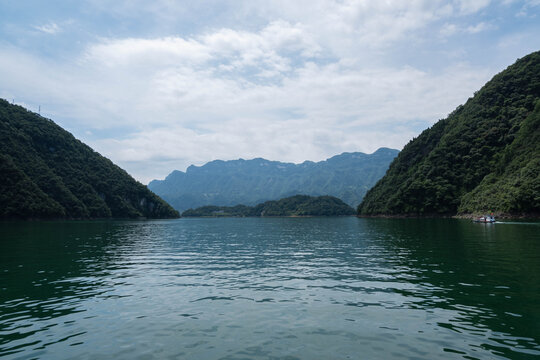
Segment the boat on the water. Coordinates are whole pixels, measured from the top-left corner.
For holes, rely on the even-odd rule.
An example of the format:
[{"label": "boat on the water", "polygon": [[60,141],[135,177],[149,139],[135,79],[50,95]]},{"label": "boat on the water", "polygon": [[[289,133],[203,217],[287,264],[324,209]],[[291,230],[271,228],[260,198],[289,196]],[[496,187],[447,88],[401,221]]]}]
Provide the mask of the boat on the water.
[{"label": "boat on the water", "polygon": [[473,218],[473,222],[486,223],[495,223],[496,220],[495,219],[493,215],[487,216],[489,215],[483,215],[483,216],[475,218]]}]

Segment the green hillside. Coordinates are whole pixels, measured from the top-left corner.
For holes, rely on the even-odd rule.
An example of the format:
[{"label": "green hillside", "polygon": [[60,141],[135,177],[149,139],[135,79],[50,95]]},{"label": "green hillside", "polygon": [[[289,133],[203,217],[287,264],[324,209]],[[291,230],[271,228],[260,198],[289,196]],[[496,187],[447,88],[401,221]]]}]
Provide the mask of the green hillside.
[{"label": "green hillside", "polygon": [[540,100],[536,106],[534,112],[525,119],[512,144],[505,149],[493,172],[487,175],[473,191],[463,196],[458,212],[462,213],[485,212],[495,209],[500,212],[511,214],[533,214],[540,210]]},{"label": "green hillside", "polygon": [[46,119],[19,106],[9,104],[7,101],[0,99],[0,172],[2,176],[0,180],[0,219],[78,219],[101,218],[167,218],[180,216],[175,210],[120,168],[88,147],[50,120]]},{"label": "green hillside", "polygon": [[334,216],[355,215],[354,209],[339,199],[331,196],[323,196],[315,197],[303,195],[294,196],[274,201],[268,201],[257,205],[253,207],[243,205],[239,205],[231,207],[221,206],[205,206],[195,209],[189,209],[181,214],[185,217],[211,217],[234,216],[248,217],[271,216]]},{"label": "green hillside", "polygon": [[409,142],[390,166],[386,174],[366,195],[358,210],[361,215],[451,215],[491,211],[512,215],[533,215],[540,212],[539,170],[540,160],[538,129],[538,118],[540,94],[540,52],[535,52],[521,59],[496,76],[463,105],[459,107],[445,119],[440,121]]}]

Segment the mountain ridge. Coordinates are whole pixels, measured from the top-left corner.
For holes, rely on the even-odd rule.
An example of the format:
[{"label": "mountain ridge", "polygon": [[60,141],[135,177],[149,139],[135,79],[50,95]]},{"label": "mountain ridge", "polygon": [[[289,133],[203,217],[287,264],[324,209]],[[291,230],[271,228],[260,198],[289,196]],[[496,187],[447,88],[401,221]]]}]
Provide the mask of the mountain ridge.
[{"label": "mountain ridge", "polygon": [[[275,200],[298,194],[316,196],[329,195],[337,197],[355,208],[365,193],[384,173],[391,160],[396,156],[399,151],[387,148],[381,148],[371,154],[356,152],[346,152],[318,162],[306,161],[298,164],[269,160],[263,158],[228,160],[213,160],[201,166],[190,165],[185,172],[174,170],[163,180],[153,180],[147,186],[178,210],[185,210],[207,205],[232,206],[239,204],[252,205],[271,200]],[[362,180],[358,181],[359,176]]]},{"label": "mountain ridge", "polygon": [[537,144],[539,139],[540,97],[540,52],[536,51],[520,59],[495,76],[462,105],[458,106],[448,117],[439,121],[408,143],[392,163],[387,172],[366,195],[358,208],[359,214],[365,216],[382,215],[389,216],[424,216],[428,215],[447,216],[492,212],[508,215],[520,216],[540,213],[540,149]]},{"label": "mountain ridge", "polygon": [[124,170],[117,166],[50,120],[0,98],[0,169],[3,176],[0,182],[0,219],[84,219],[107,218],[174,218],[180,215],[160,198],[134,179]]}]

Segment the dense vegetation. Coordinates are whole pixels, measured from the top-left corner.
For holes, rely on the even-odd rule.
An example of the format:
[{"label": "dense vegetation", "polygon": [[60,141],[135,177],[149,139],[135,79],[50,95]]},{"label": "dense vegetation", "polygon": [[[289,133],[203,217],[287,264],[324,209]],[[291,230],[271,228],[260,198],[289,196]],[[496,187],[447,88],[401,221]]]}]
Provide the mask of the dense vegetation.
[{"label": "dense vegetation", "polygon": [[538,133],[540,89],[540,52],[535,52],[521,59],[496,76],[462,106],[409,142],[390,166],[386,174],[366,195],[358,210],[361,215],[449,215],[491,211],[508,214],[537,214],[540,210],[540,193],[539,184],[540,154]]},{"label": "dense vegetation", "polygon": [[9,104],[7,101],[0,99],[0,172],[2,176],[0,183],[0,219],[77,219],[100,218],[160,218],[179,217],[178,212],[109,160],[101,156],[50,120],[46,119],[19,106]]},{"label": "dense vegetation", "polygon": [[355,210],[339,199],[331,196],[325,196],[315,197],[303,195],[294,196],[275,201],[268,201],[257,205],[253,207],[243,205],[239,205],[231,207],[221,206],[205,206],[195,209],[190,209],[183,212],[181,216],[188,217],[210,217],[231,216],[248,217],[271,216],[336,216],[355,215]]},{"label": "dense vegetation", "polygon": [[540,210],[540,102],[538,100],[534,112],[525,119],[513,142],[502,152],[494,170],[483,179],[479,186],[469,193],[464,195],[458,211],[462,213],[469,213],[477,211],[487,212],[493,209],[509,214],[533,214]]},{"label": "dense vegetation", "polygon": [[355,208],[360,202],[367,190],[373,186],[384,174],[390,163],[397,154],[397,150],[382,148],[372,154],[354,153],[345,153],[317,163],[308,161],[298,165],[262,159],[225,161],[213,161],[200,167],[190,166],[186,172],[174,171],[163,181],[153,180],[148,187],[178,210],[183,210],[207,205],[232,206],[238,204],[254,205],[265,201],[278,199],[297,194],[302,194],[314,196],[327,195],[336,196]]}]

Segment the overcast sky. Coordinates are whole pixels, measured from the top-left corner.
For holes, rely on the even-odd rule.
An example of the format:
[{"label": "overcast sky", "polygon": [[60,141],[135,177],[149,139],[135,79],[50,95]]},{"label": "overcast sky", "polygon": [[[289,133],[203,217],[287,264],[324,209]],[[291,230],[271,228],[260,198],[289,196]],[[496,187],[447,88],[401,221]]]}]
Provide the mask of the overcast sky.
[{"label": "overcast sky", "polygon": [[524,55],[540,49],[540,0],[520,1],[460,0],[448,1],[426,0],[345,0],[341,1],[303,0],[218,0],[214,1],[132,0],[46,1],[0,0],[0,97],[24,106],[51,119],[143,182],[163,178],[174,169],[183,170],[191,164],[199,165],[215,159],[264,158],[289,162],[318,161],[346,151],[372,152],[381,147],[401,148],[412,138],[463,103],[490,78]]}]

